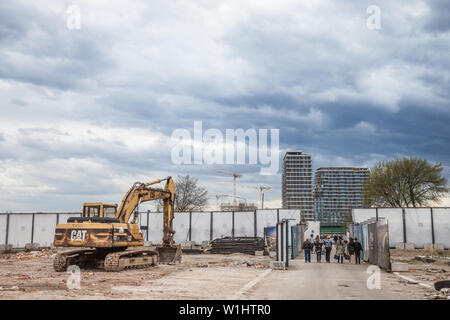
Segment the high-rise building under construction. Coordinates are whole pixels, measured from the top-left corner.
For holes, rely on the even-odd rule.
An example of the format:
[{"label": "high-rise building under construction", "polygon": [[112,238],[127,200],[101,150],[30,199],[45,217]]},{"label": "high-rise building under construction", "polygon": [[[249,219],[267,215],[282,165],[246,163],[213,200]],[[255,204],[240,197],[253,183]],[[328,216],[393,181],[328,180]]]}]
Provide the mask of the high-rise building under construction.
[{"label": "high-rise building under construction", "polygon": [[362,191],[363,185],[369,175],[369,168],[343,167],[322,167],[317,169],[315,173],[314,192],[314,208],[315,218],[323,224],[340,224],[348,220],[351,214],[351,208],[362,207]]},{"label": "high-rise building under construction", "polygon": [[282,183],[282,207],[289,209],[301,209],[302,218],[309,220],[314,220],[312,190],[312,174],[311,155],[303,153],[302,151],[288,151],[283,158]]}]

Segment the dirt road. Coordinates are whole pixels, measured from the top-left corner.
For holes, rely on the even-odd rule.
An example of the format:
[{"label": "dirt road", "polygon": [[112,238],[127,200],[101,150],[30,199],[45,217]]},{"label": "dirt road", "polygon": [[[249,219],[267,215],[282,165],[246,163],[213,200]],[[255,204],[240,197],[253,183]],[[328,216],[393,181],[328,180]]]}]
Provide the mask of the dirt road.
[{"label": "dirt road", "polygon": [[[423,299],[425,291],[416,285],[410,285],[405,282],[403,284],[396,275],[381,271],[380,276],[380,289],[369,289],[367,285],[367,280],[372,274],[367,273],[367,268],[371,265],[367,264],[356,265],[347,263],[339,264],[334,262],[330,263],[311,263],[305,264],[304,261],[298,259],[292,261],[288,271],[274,271],[252,289],[245,294],[245,298],[250,299],[325,299],[338,300],[357,299],[385,299],[389,300],[402,299]],[[376,282],[371,282],[372,286]]]}]

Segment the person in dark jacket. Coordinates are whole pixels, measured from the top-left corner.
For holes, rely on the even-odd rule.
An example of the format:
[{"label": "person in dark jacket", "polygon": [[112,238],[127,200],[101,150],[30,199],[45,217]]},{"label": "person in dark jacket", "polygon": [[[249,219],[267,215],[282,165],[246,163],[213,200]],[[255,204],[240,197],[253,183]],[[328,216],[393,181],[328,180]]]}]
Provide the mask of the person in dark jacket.
[{"label": "person in dark jacket", "polygon": [[303,250],[304,248],[305,263],[309,262],[310,264],[311,262],[311,254],[312,244],[309,239],[307,239],[303,242],[302,247]]},{"label": "person in dark jacket", "polygon": [[355,237],[354,242],[354,246],[355,260],[355,264],[360,264],[360,257],[361,253],[363,250],[361,243]]},{"label": "person in dark jacket", "polygon": [[349,262],[352,263],[353,263],[354,256],[355,252],[354,247],[354,241],[352,237],[350,237],[349,240],[349,242],[347,246],[347,250],[349,257]]},{"label": "person in dark jacket", "polygon": [[333,240],[335,245],[336,244],[338,240],[338,236],[337,235],[333,235]]},{"label": "person in dark jacket", "polygon": [[321,262],[321,258],[323,243],[320,238],[319,235],[317,235],[314,242],[314,249],[316,253],[317,259],[317,263],[319,263]]},{"label": "person in dark jacket", "polygon": [[326,240],[324,240],[324,242],[326,253],[326,262],[329,263],[330,263],[330,256],[332,248],[332,241],[330,240],[330,236],[327,236]]}]

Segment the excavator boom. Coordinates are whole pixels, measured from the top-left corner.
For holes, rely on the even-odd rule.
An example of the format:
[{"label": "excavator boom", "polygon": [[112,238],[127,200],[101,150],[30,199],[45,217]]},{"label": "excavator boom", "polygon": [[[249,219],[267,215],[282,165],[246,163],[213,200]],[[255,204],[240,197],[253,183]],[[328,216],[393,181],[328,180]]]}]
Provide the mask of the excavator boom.
[{"label": "excavator boom", "polygon": [[[125,195],[119,208],[116,214],[116,218],[123,223],[128,223],[132,214],[140,203],[143,202],[161,199],[163,200],[163,246],[170,246],[174,244],[173,237],[175,232],[172,227],[174,215],[174,209],[175,191],[173,179],[170,177],[165,178],[153,181],[154,182],[144,183],[136,182]],[[163,182],[161,181],[166,181],[165,189],[160,189],[149,187],[152,185]],[[132,222],[136,223],[135,222],[136,215]]]}]

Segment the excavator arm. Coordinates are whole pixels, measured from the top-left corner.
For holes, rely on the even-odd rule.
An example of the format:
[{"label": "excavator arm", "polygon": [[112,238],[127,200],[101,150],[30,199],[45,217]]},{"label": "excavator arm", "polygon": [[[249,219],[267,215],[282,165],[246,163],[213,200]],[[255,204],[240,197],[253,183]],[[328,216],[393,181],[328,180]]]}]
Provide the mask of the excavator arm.
[{"label": "excavator arm", "polygon": [[[173,236],[175,232],[172,227],[174,215],[174,209],[175,191],[173,179],[170,177],[147,183],[136,182],[125,195],[116,214],[116,218],[123,223],[129,223],[130,218],[134,213],[133,223],[136,222],[137,213],[135,210],[140,203],[150,201],[162,199],[163,201],[163,246],[171,246],[173,243]],[[154,188],[150,187],[150,186],[161,182],[166,181],[164,189]]]}]

